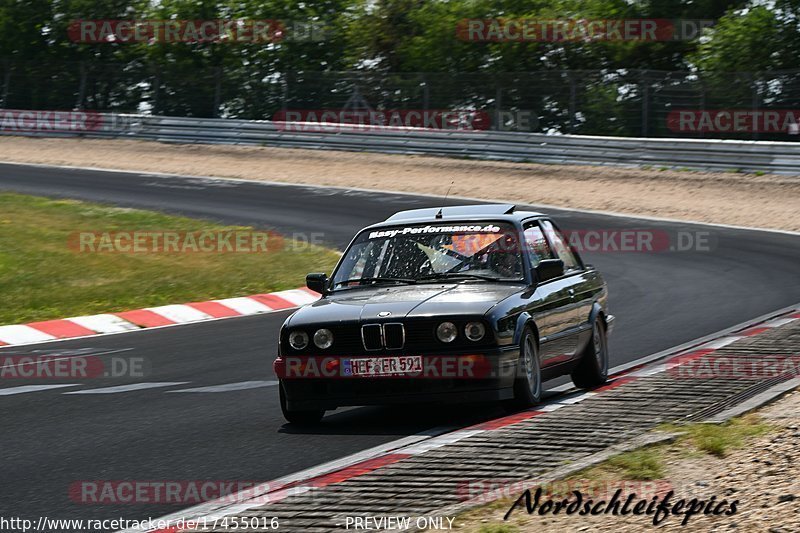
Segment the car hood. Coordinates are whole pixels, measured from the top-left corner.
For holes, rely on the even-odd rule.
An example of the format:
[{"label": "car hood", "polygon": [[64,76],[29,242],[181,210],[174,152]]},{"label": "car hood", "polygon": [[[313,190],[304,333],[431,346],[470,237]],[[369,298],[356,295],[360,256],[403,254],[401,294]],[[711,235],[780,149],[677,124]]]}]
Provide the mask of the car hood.
[{"label": "car hood", "polygon": [[292,327],[300,327],[310,324],[348,322],[363,322],[373,320],[393,320],[418,316],[454,316],[463,315],[470,316],[483,315],[497,303],[515,293],[525,289],[524,283],[466,283],[457,283],[386,286],[348,289],[331,294],[311,305],[303,307],[290,317],[288,325]]}]

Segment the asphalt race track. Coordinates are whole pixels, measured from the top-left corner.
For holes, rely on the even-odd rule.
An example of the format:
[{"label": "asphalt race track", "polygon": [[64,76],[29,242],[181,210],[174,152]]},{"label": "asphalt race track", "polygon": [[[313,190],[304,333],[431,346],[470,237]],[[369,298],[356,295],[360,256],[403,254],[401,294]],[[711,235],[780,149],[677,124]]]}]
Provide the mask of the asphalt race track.
[{"label": "asphalt race track", "polygon": [[[287,312],[0,350],[0,356],[36,350],[90,348],[101,354],[122,350],[126,357],[142,357],[151,371],[146,378],[77,383],[73,386],[11,395],[3,390],[38,383],[0,382],[2,426],[0,433],[0,515],[34,519],[42,515],[58,518],[153,518],[188,506],[140,504],[92,505],[71,501],[69,489],[82,480],[269,480],[436,426],[472,423],[497,413],[495,406],[425,410],[359,408],[330,413],[318,430],[302,433],[283,425],[274,384],[239,390],[234,387],[183,393],[167,392],[253,381],[274,381],[271,367],[278,328]],[[598,265],[611,287],[611,311],[619,317],[611,344],[613,367],[800,301],[800,237],[795,235],[633,219],[549,209],[565,229],[596,230],[649,229],[672,235],[704,233],[711,249],[687,251],[583,253],[585,261]],[[301,234],[342,249],[358,229],[402,209],[439,205],[441,201],[426,197],[301,186],[276,185],[0,164],[0,190],[89,200],[150,209]],[[139,382],[159,382],[154,388],[107,394],[68,394],[64,393]]]}]

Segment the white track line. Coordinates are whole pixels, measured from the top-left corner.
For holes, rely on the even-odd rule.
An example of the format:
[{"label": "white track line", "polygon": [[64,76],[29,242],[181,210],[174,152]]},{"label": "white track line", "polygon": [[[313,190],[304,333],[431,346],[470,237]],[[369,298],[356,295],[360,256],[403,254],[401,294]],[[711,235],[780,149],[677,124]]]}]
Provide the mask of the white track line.
[{"label": "white track line", "polygon": [[658,364],[651,367],[647,367],[641,370],[636,371],[629,374],[629,376],[634,377],[649,377],[668,370],[669,365],[665,363],[661,364]]},{"label": "white track line", "polygon": [[433,449],[439,448],[478,434],[484,433],[487,430],[479,429],[474,430],[460,430],[452,432],[436,437],[431,438],[417,444],[399,449],[397,452],[405,454],[416,455],[421,454]]},{"label": "white track line", "polygon": [[746,337],[740,336],[728,336],[700,345],[697,349],[707,349],[716,350],[731,344]]},{"label": "white track line", "polygon": [[552,403],[554,404],[549,404],[541,406],[536,406],[536,411],[547,412],[551,412],[567,406],[567,404],[563,403]]},{"label": "white track line", "polygon": [[1,389],[0,390],[0,396],[5,396],[26,393],[34,392],[52,389],[70,387],[78,386],[80,384],[54,384],[52,385],[32,385]]},{"label": "white track line", "polygon": [[143,383],[139,383],[94,389],[90,389],[67,392],[62,394],[111,394],[142,390],[156,388],[187,384],[188,382],[145,382]]},{"label": "white track line", "polygon": [[798,319],[790,318],[786,317],[788,318],[784,318],[774,319],[759,325],[761,327],[776,328],[792,322]]},{"label": "white track line", "polygon": [[219,393],[233,391],[246,390],[267,387],[279,385],[279,381],[243,381],[245,382],[232,383],[220,385],[166,391],[166,393]]},{"label": "white track line", "polygon": [[598,394],[594,392],[583,392],[583,393],[573,396],[555,401],[554,403],[564,405],[570,405],[579,403]]}]

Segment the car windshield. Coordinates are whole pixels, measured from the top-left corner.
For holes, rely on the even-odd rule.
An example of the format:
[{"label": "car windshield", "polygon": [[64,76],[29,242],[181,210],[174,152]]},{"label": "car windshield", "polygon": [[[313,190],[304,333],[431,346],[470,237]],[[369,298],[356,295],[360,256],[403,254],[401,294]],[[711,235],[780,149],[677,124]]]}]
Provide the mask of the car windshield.
[{"label": "car windshield", "polygon": [[418,283],[452,278],[496,281],[518,281],[523,279],[523,265],[516,231],[510,223],[475,223],[416,225],[371,230],[362,232],[346,252],[344,258],[333,279],[334,288],[381,283]]}]

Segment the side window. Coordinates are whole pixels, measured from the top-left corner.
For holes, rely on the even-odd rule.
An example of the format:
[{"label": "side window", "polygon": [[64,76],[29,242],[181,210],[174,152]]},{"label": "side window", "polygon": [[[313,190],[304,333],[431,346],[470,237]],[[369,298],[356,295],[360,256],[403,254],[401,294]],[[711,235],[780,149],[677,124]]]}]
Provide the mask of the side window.
[{"label": "side window", "polygon": [[570,249],[567,243],[559,231],[553,225],[550,221],[542,220],[542,226],[547,237],[554,249],[558,258],[564,262],[565,272],[567,272],[581,269],[580,263]]},{"label": "side window", "polygon": [[549,246],[546,240],[541,228],[537,222],[532,222],[524,227],[525,250],[530,259],[531,267],[535,267],[542,259],[549,259],[553,257]]}]

